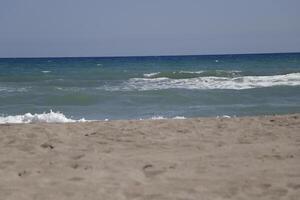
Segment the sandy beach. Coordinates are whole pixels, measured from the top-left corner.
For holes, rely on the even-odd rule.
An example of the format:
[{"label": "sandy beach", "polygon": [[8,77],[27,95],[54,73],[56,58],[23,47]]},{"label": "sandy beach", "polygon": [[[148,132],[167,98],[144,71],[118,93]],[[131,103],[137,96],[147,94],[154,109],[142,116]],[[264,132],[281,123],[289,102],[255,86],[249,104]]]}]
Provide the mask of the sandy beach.
[{"label": "sandy beach", "polygon": [[39,123],[35,124],[6,124],[0,125],[0,200],[69,199],[75,200],[84,199],[122,200],[127,199],[160,199],[164,200],[185,199],[203,199],[207,200],[230,199],[285,199],[296,200],[300,199],[300,114],[291,115],[233,118],[200,118],[180,120],[115,121],[56,124]]}]

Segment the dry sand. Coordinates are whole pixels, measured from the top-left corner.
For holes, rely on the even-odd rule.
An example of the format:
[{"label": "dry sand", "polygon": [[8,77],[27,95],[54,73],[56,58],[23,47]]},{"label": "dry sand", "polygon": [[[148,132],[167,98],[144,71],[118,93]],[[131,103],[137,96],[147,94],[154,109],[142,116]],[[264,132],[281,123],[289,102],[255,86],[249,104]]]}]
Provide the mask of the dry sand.
[{"label": "dry sand", "polygon": [[60,124],[46,124],[0,125],[0,199],[25,200],[98,199],[108,200],[115,199],[121,200],[126,199],[198,199],[210,200],[229,199],[247,199],[251,200],[262,199],[283,199],[300,200],[300,114],[295,115],[235,118],[229,119],[201,118],[181,120],[119,121]]}]

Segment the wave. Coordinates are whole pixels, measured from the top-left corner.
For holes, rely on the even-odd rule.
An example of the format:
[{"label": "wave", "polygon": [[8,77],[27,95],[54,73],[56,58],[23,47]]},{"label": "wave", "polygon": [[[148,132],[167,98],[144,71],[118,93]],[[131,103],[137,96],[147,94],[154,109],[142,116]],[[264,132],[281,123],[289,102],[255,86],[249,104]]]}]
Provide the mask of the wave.
[{"label": "wave", "polygon": [[182,71],[164,72],[157,72],[144,74],[144,77],[147,78],[162,78],[179,79],[183,79],[201,77],[211,76],[222,77],[235,77],[241,75],[241,71],[229,70],[208,70],[206,71]]},{"label": "wave", "polygon": [[159,72],[156,72],[152,73],[144,74],[144,77],[151,78],[156,76],[161,73]]},{"label": "wave", "polygon": [[41,71],[41,72],[46,74],[47,73],[51,73],[51,71]]},{"label": "wave", "polygon": [[[187,119],[183,116],[177,116],[170,118],[165,117],[161,116],[154,116],[148,119],[153,120],[158,120],[173,119],[182,119],[180,120]],[[145,119],[141,119],[139,120],[143,120]]]},{"label": "wave", "polygon": [[161,116],[154,116],[149,119],[156,120],[167,119],[165,117]]},{"label": "wave", "polygon": [[187,119],[183,116],[176,116],[171,119]]},{"label": "wave", "polygon": [[62,113],[58,112],[53,112],[51,109],[49,113],[35,114],[27,113],[23,115],[8,116],[4,117],[0,117],[0,124],[13,123],[40,123],[38,122],[47,123],[61,123],[80,122],[84,122],[86,121],[84,118],[79,120],[76,120],[68,118]]},{"label": "wave", "polygon": [[151,90],[174,89],[225,89],[240,90],[247,89],[268,87],[279,86],[300,86],[300,73],[291,73],[283,75],[261,76],[250,76],[228,77],[220,77],[212,76],[191,78],[181,79],[173,79],[165,77],[153,78],[134,78],[130,79],[123,84],[119,86],[109,87],[105,87],[106,90],[115,91],[123,90],[124,91],[138,90],[143,91]]},{"label": "wave", "polygon": [[27,92],[28,90],[28,88],[22,87],[17,88],[13,87],[1,87],[0,85],[0,92],[5,92],[9,93],[18,92]]},{"label": "wave", "polygon": [[[67,118],[63,113],[59,112],[53,112],[51,109],[49,113],[35,114],[27,113],[23,115],[16,115],[12,116],[0,117],[0,124],[17,124],[38,123],[68,123],[81,122],[102,121],[106,122],[111,120],[107,118],[103,120],[86,120],[83,118],[79,120],[75,120],[70,118]],[[154,117],[144,119],[140,118],[139,120],[152,120],[173,119],[181,119],[179,120],[187,119],[183,116],[177,116],[169,118],[168,117],[158,116],[152,116]]]}]

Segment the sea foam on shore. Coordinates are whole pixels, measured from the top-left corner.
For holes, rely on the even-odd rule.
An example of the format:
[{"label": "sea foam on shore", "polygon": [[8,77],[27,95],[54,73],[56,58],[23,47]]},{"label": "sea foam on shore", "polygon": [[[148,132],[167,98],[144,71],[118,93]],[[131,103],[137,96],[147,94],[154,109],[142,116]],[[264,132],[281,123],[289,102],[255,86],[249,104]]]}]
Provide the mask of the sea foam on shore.
[{"label": "sea foam on shore", "polygon": [[[58,111],[59,112],[53,112],[51,109],[49,113],[45,112],[41,114],[35,114],[27,113],[22,115],[18,115],[4,116],[0,117],[0,124],[12,124],[33,123],[69,123],[80,122],[101,121],[109,121],[109,119],[99,120],[87,120],[84,118],[77,120],[70,118],[69,118],[62,113]],[[177,116],[169,118],[170,117],[158,116],[154,116],[150,118],[141,118],[138,120],[153,120],[172,119],[187,119],[183,116]]]},{"label": "sea foam on shore", "polygon": [[0,124],[13,123],[35,123],[39,122],[46,123],[62,123],[79,122],[83,122],[87,121],[83,118],[79,120],[75,120],[70,118],[67,118],[63,113],[57,112],[53,112],[51,109],[49,113],[35,114],[27,113],[23,115],[8,116],[4,117],[0,117]]}]

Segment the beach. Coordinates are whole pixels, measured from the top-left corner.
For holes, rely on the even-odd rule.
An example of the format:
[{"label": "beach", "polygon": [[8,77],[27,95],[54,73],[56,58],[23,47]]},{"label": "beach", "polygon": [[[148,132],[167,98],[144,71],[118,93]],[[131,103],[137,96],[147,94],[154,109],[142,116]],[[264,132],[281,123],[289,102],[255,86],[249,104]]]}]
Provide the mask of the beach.
[{"label": "beach", "polygon": [[49,199],[70,199],[74,200],[85,199],[93,200],[103,199],[107,200],[138,199],[198,199],[212,200],[225,199],[285,199],[296,200],[300,199],[300,114],[247,117],[232,117],[149,120],[130,120],[63,123],[1,124],[0,129],[0,199],[18,200]]}]

